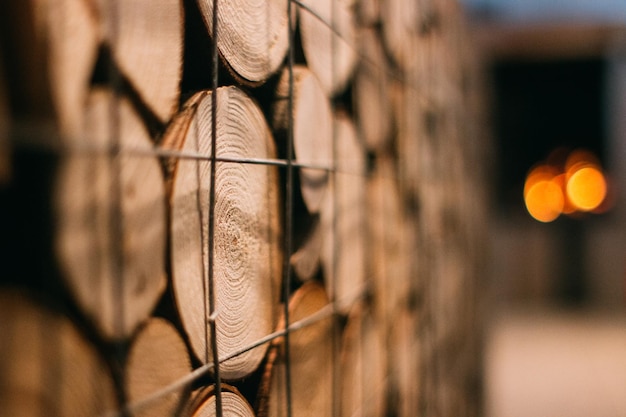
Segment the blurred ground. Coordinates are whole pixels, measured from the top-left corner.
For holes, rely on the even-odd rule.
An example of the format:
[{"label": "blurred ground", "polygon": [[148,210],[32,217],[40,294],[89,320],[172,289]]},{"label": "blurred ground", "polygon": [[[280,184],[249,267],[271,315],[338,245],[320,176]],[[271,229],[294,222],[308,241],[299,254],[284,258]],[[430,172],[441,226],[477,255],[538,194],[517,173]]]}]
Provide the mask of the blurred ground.
[{"label": "blurred ground", "polygon": [[489,333],[486,348],[486,417],[626,417],[626,315],[594,313],[590,314],[547,311],[526,311],[506,314],[493,320]]}]

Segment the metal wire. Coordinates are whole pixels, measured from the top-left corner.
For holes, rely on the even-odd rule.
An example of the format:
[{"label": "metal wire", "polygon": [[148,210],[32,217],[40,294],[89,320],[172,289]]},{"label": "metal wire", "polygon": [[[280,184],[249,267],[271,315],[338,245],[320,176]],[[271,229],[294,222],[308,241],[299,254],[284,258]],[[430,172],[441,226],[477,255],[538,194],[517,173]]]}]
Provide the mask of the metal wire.
[{"label": "metal wire", "polygon": [[[290,333],[312,325],[328,317],[333,317],[333,378],[331,382],[333,395],[333,415],[338,416],[340,411],[338,394],[340,383],[339,365],[337,360],[340,348],[338,306],[357,301],[338,299],[336,280],[338,268],[337,241],[333,239],[332,263],[333,279],[333,296],[329,304],[310,316],[291,324],[288,304],[292,283],[292,271],[289,259],[293,251],[294,195],[294,169],[301,168],[317,169],[331,173],[331,181],[335,182],[337,173],[363,175],[359,173],[341,172],[336,165],[337,155],[337,128],[333,122],[333,161],[331,166],[299,162],[294,158],[293,143],[293,130],[295,42],[295,27],[292,17],[294,5],[313,15],[336,35],[332,37],[332,77],[336,73],[335,50],[337,37],[343,40],[355,51],[362,62],[383,69],[390,75],[397,78],[402,75],[363,56],[337,28],[334,23],[335,12],[333,7],[331,22],[327,22],[317,13],[299,0],[288,0],[287,5],[289,41],[288,56],[289,89],[288,104],[287,154],[285,159],[217,157],[217,90],[219,85],[218,20],[219,0],[213,0],[212,97],[211,126],[212,138],[210,155],[202,154],[198,146],[196,152],[170,150],[157,147],[149,150],[125,148],[120,142],[120,100],[122,89],[118,72],[111,63],[108,73],[114,98],[111,102],[109,123],[110,135],[108,149],[82,144],[74,144],[69,147],[50,141],[44,144],[32,139],[30,133],[20,137],[20,145],[47,146],[58,152],[109,152],[112,173],[111,191],[112,201],[110,215],[112,226],[111,252],[114,257],[114,287],[111,295],[117,300],[114,321],[116,330],[121,334],[124,326],[124,298],[123,286],[124,254],[120,243],[123,239],[122,184],[120,156],[125,155],[210,161],[210,183],[208,213],[208,235],[201,238],[208,244],[208,271],[203,271],[203,282],[205,317],[205,329],[210,329],[210,335],[205,333],[205,364],[160,390],[140,400],[125,405],[122,410],[103,415],[106,417],[121,417],[140,410],[161,398],[185,388],[212,371],[214,376],[217,417],[222,417],[220,364],[279,338],[284,338],[287,416],[292,417],[292,382],[290,358]],[[216,200],[215,183],[217,162],[285,167],[286,173],[285,196],[283,288],[285,329],[271,333],[250,345],[223,357],[219,357],[217,338],[214,272],[215,224],[214,209]],[[110,2],[111,24],[111,38],[114,45],[119,35],[117,23],[115,2]],[[332,231],[333,237],[337,237],[337,187],[333,187],[334,194]],[[201,220],[203,218],[200,189],[198,192],[198,208]],[[367,284],[358,297],[364,297],[367,292]],[[213,357],[209,358],[209,338]],[[197,184],[201,184],[199,167]],[[35,133],[33,137],[48,137]],[[200,231],[204,235],[204,226]]]},{"label": "metal wire", "polygon": [[[137,412],[166,396],[184,389],[206,375],[212,370],[216,369],[215,363],[221,364],[237,357],[249,351],[278,339],[286,337],[290,333],[304,329],[330,317],[335,314],[333,303],[329,303],[312,314],[302,319],[292,323],[285,329],[275,331],[245,347],[231,353],[221,358],[216,362],[211,362],[203,365],[165,387],[147,396],[132,403],[127,404],[126,410],[132,412]],[[102,414],[101,417],[122,417],[123,413],[120,411]],[[345,301],[351,303],[356,302],[357,298]]]},{"label": "metal wire", "polygon": [[[209,262],[208,266],[209,314],[211,317],[215,312],[215,284],[214,279],[215,221],[214,211],[216,198],[215,193],[217,141],[217,92],[219,80],[219,76],[218,67],[219,63],[218,46],[218,40],[219,32],[218,28],[219,0],[213,0],[213,17],[212,22],[213,32],[212,71],[213,69],[212,79],[211,134],[212,132],[211,149],[210,182],[208,224],[208,252]],[[205,329],[208,321],[210,326],[213,361],[216,365],[214,369],[216,408],[216,417],[222,417],[223,412],[221,390],[221,382],[219,356],[217,338],[217,323],[209,317],[205,317]]]},{"label": "metal wire", "polygon": [[293,1],[287,0],[288,35],[288,104],[287,111],[288,115],[287,136],[287,156],[285,202],[284,250],[283,281],[283,312],[286,330],[284,335],[285,357],[285,396],[287,417],[292,417],[293,406],[292,402],[291,377],[291,357],[290,334],[289,330],[290,322],[289,300],[291,285],[291,266],[290,259],[293,248],[292,236],[293,230],[294,169],[293,165],[294,143],[294,75],[295,51],[295,29],[292,17]]}]

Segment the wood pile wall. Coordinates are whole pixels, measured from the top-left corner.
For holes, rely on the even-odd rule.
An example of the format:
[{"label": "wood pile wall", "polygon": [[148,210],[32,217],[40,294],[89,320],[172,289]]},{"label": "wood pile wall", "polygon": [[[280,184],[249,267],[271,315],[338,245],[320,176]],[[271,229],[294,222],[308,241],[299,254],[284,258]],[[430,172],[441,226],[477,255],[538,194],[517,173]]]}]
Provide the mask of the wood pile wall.
[{"label": "wood pile wall", "polygon": [[480,411],[480,295],[485,246],[487,145],[482,132],[480,69],[459,5],[453,0],[214,0],[30,0],[0,5],[0,406],[9,416],[210,416],[477,416]]}]

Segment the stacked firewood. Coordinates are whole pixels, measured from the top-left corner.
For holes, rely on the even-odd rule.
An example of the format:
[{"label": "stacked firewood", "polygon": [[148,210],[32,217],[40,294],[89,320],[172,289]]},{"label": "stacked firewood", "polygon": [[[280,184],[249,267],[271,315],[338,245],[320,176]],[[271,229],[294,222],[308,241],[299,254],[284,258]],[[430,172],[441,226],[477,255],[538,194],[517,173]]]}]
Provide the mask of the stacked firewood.
[{"label": "stacked firewood", "polygon": [[0,12],[0,178],[3,276],[0,294],[0,403],[10,416],[65,415],[209,416],[216,415],[267,416],[473,416],[479,412],[480,273],[483,269],[486,147],[480,124],[481,93],[476,61],[460,7],[454,0],[91,0],[29,0],[2,4]]}]

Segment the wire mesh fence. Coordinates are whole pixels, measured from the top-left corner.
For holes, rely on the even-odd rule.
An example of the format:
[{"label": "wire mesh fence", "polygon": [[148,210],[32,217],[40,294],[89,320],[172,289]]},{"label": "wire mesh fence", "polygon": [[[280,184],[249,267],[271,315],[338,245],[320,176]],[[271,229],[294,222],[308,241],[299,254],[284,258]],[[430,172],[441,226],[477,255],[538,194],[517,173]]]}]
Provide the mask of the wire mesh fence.
[{"label": "wire mesh fence", "polygon": [[127,415],[392,416],[478,415],[480,408],[480,293],[483,256],[487,142],[481,132],[482,95],[477,61],[458,5],[453,0],[392,1],[274,1],[172,0],[144,1],[34,0],[2,5],[0,113],[2,176],[2,285],[0,309],[0,398],[7,415]]}]

